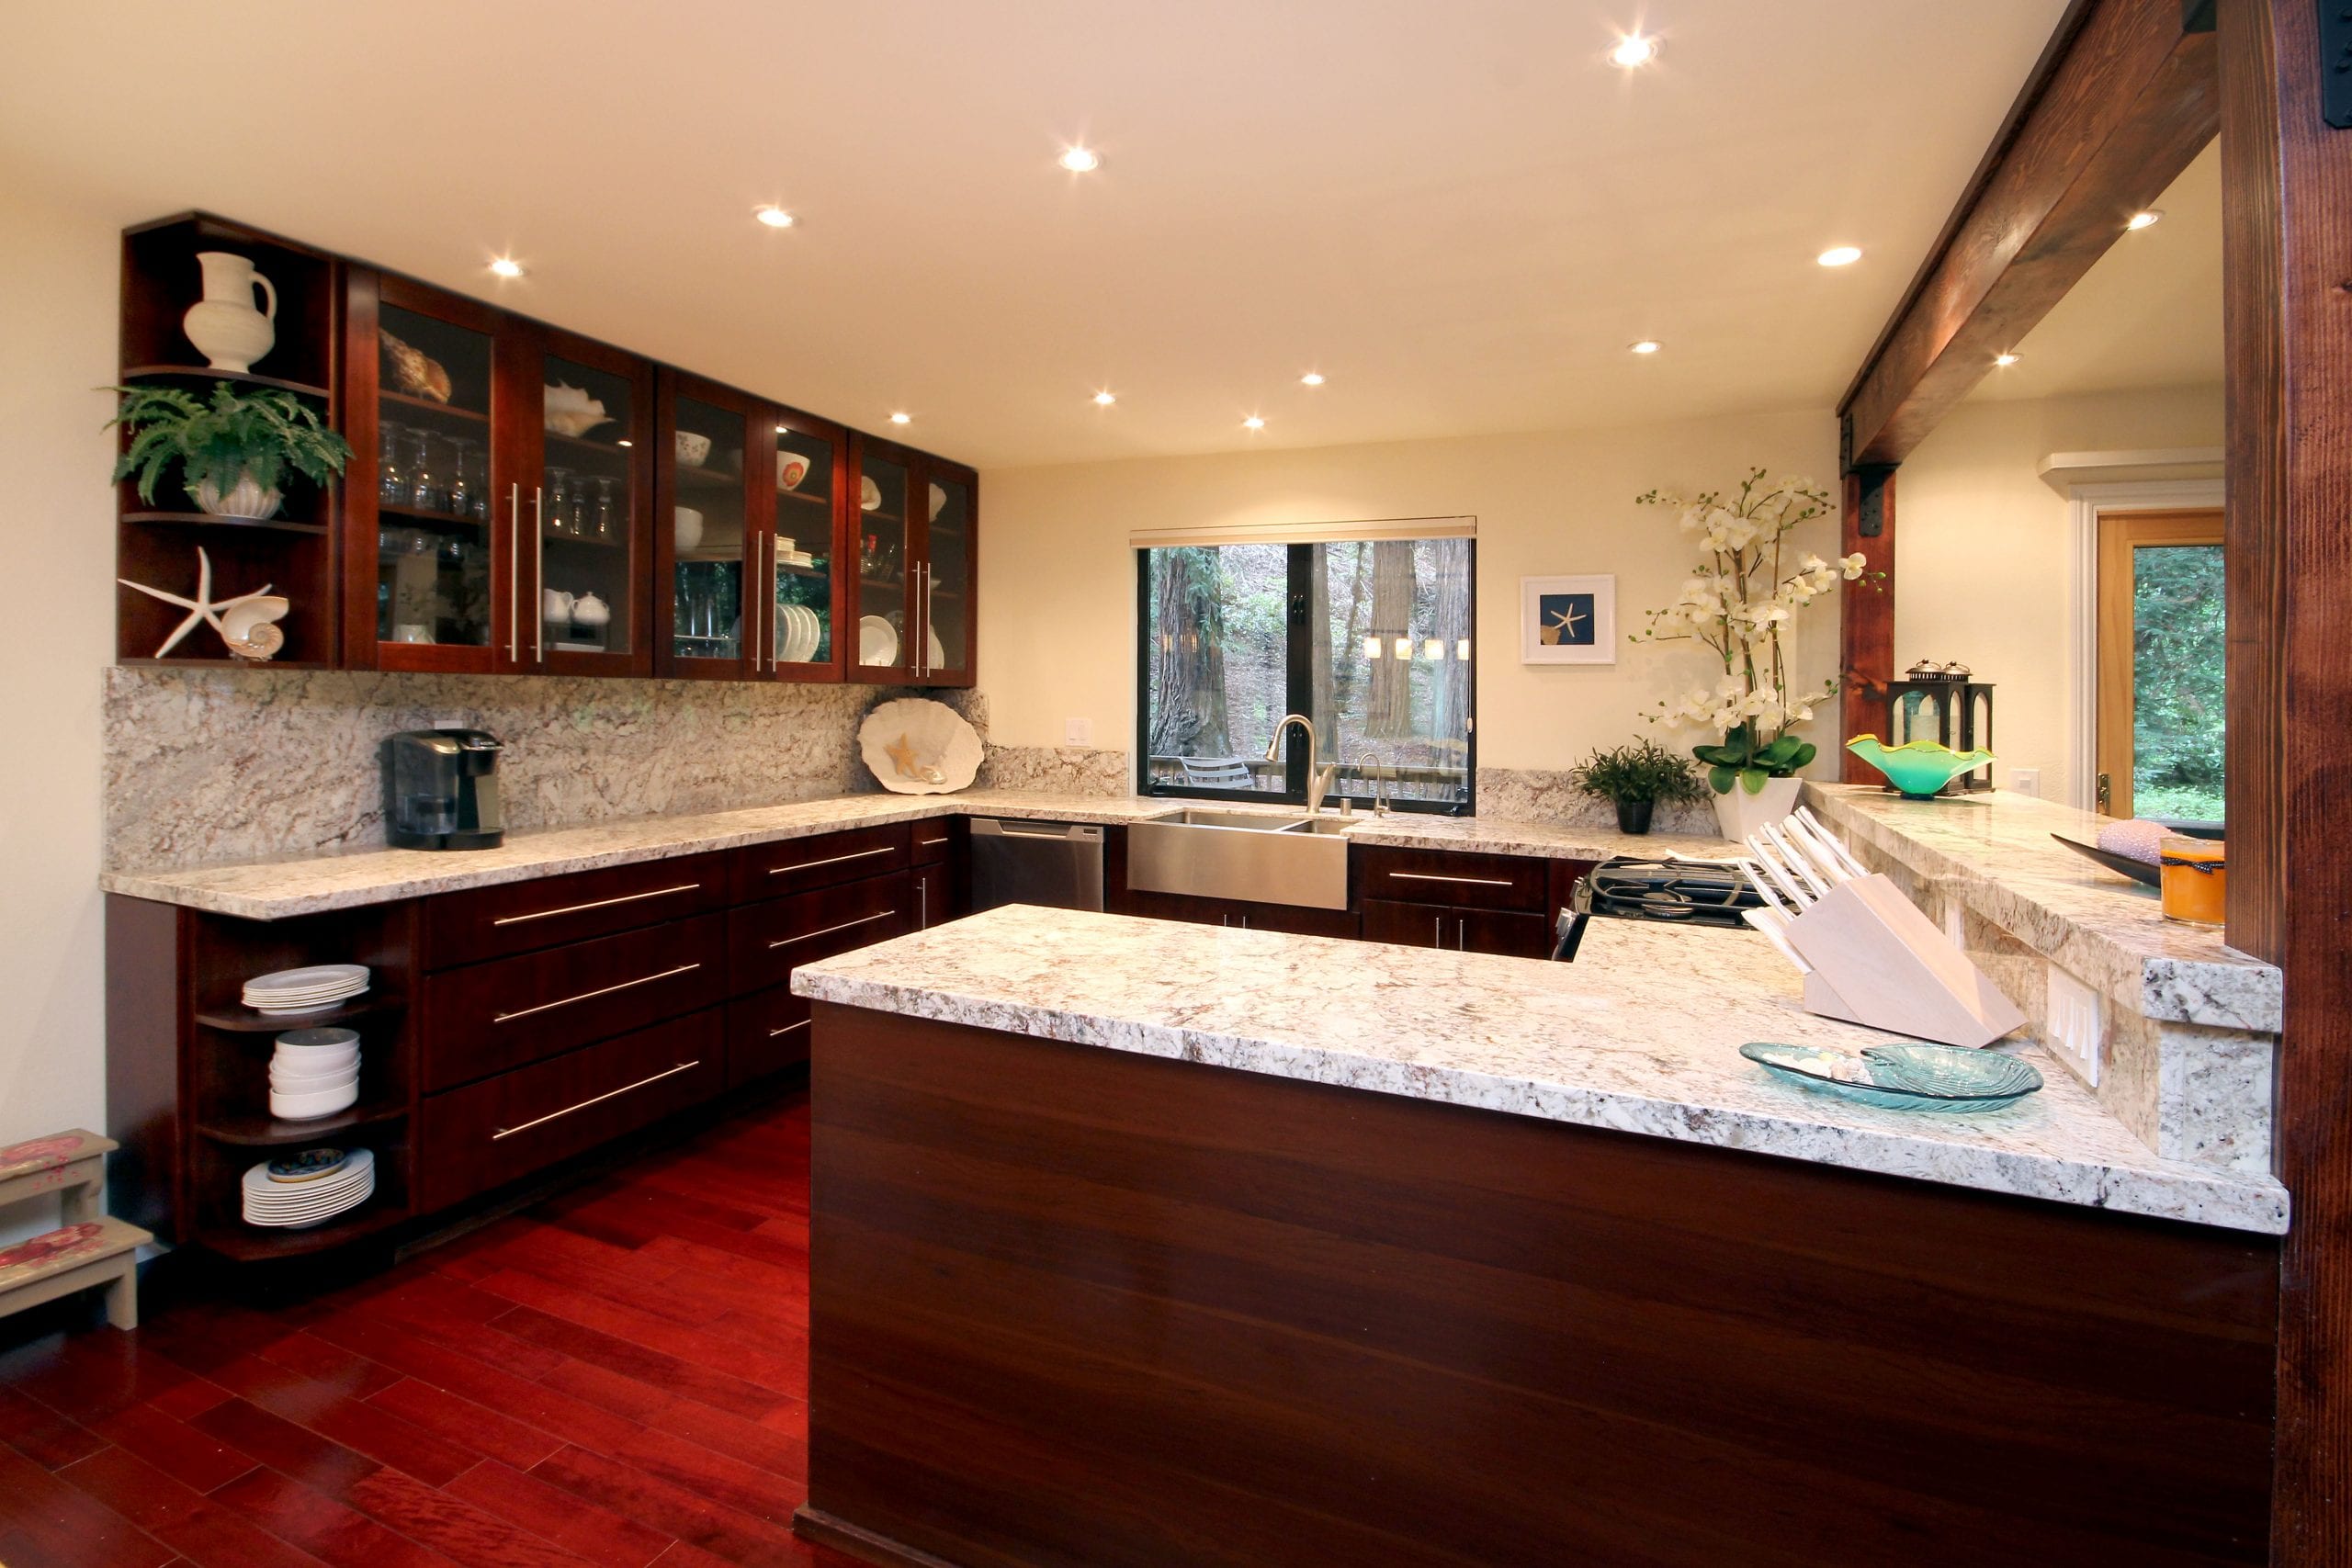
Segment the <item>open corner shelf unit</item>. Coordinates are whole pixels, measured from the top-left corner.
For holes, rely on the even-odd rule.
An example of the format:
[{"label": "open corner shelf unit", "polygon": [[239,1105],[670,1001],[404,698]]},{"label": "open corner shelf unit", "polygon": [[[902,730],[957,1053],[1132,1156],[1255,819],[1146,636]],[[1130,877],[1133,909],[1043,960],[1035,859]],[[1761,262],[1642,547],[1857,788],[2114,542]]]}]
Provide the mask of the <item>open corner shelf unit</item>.
[{"label": "open corner shelf unit", "polygon": [[[329,424],[340,429],[341,261],[329,254],[266,231],[205,214],[188,213],[129,229],[123,235],[119,377],[123,385],[171,384],[203,399],[223,381],[244,392],[266,388],[289,392],[316,407]],[[337,663],[335,489],[290,479],[279,516],[265,520],[219,516],[200,512],[174,472],[148,502],[128,479],[118,485],[117,578],[193,598],[199,581],[198,548],[209,558],[215,599],[268,588],[292,604],[279,628],[287,639],[273,665],[325,669]],[[199,254],[224,250],[249,259],[276,291],[275,343],[249,372],[209,368],[183,329],[184,316],[203,296]],[[199,625],[159,660],[156,650],[188,612],[118,583],[118,662],[238,667],[209,626]]]}]

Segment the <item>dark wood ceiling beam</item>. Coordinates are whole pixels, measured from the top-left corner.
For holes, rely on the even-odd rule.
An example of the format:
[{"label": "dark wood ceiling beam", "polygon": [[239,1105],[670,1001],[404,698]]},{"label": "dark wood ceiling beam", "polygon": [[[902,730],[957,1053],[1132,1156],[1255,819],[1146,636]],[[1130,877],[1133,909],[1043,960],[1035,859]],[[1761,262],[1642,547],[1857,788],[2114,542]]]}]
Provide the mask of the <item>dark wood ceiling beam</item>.
[{"label": "dark wood ceiling beam", "polygon": [[2219,122],[2218,67],[2210,18],[2181,0],[2080,0],[2065,18],[1939,240],[1839,406],[1849,465],[1899,464],[1993,367],[1993,358],[2019,341],[2121,235],[2130,215],[2152,204],[2216,133]]}]

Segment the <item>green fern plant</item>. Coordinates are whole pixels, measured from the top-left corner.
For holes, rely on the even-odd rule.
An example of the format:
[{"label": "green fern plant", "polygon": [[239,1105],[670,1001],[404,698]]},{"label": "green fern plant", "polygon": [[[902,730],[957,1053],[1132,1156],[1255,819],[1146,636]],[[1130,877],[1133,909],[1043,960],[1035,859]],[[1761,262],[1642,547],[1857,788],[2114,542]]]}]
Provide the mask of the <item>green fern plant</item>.
[{"label": "green fern plant", "polygon": [[120,424],[132,437],[114,469],[115,480],[137,474],[140,498],[153,505],[157,484],[175,463],[182,467],[182,483],[191,494],[206,480],[224,495],[248,475],[265,491],[277,489],[288,469],[322,485],[342,472],[353,451],[343,437],[325,425],[315,410],[288,392],[271,388],[242,394],[230,382],[220,381],[207,402],[180,389],[165,386],[114,387],[121,400],[107,429]]}]

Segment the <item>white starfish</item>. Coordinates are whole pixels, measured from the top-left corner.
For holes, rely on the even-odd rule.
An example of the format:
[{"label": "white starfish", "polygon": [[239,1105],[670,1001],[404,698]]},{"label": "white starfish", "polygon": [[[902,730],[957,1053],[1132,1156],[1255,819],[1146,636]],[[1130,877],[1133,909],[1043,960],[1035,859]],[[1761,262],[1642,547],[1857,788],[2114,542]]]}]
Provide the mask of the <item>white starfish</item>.
[{"label": "white starfish", "polygon": [[225,601],[212,602],[212,571],[206,550],[198,546],[199,581],[194,600],[125,579],[117,579],[121,584],[164,602],[186,608],[190,612],[157,649],[154,658],[163,658],[198,624],[209,624],[226,644],[234,646],[220,619],[220,612],[269,595],[269,585]]},{"label": "white starfish", "polygon": [[1555,628],[1566,636],[1574,636],[1577,622],[1585,617],[1572,607],[1565,612],[1554,613]]}]

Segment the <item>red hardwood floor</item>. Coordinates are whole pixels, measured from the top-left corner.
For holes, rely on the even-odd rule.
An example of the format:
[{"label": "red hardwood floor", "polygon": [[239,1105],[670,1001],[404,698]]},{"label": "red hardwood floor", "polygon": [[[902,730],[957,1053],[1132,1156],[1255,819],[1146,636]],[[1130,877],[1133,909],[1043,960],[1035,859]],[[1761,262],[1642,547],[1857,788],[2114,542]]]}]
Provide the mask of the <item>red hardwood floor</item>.
[{"label": "red hardwood floor", "polygon": [[8,1568],[537,1568],[738,1563],[852,1566],[852,1559],[797,1541],[788,1520],[806,1492],[808,1121],[806,1094],[796,1094],[348,1287],[287,1305],[244,1306],[201,1290],[147,1304],[141,1328],[52,1334],[0,1353],[0,1563]]}]

